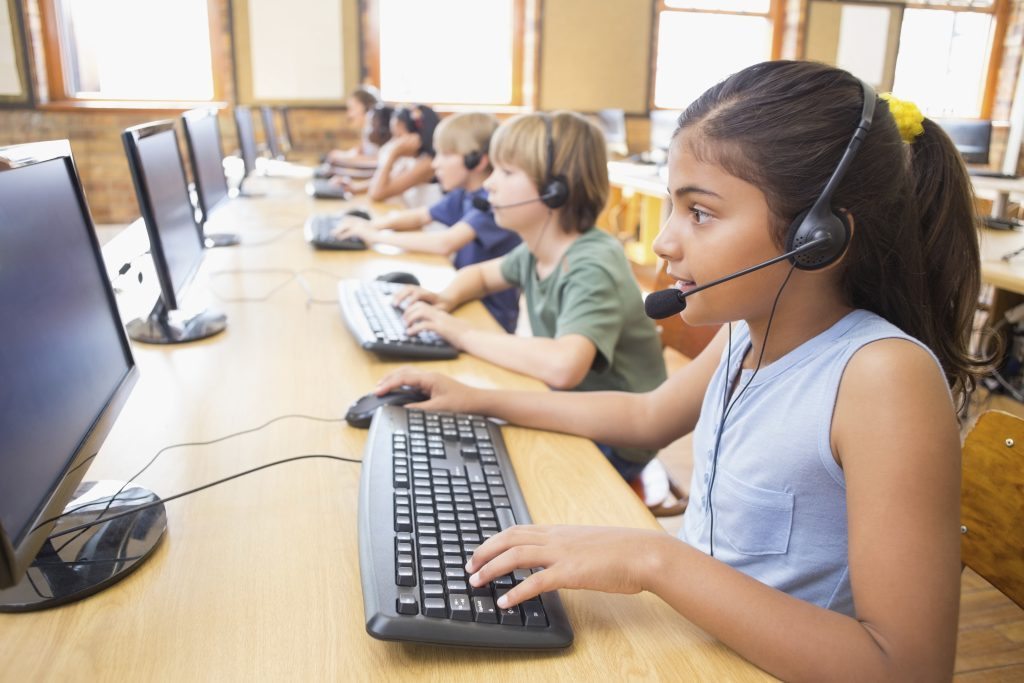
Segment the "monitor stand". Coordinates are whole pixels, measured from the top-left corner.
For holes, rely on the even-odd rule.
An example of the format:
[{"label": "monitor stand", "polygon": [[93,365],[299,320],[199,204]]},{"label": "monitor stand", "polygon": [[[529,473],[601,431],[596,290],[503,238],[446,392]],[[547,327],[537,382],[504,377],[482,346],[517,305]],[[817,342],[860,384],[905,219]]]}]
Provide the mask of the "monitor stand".
[{"label": "monitor stand", "polygon": [[125,328],[129,337],[136,341],[155,344],[172,344],[189,342],[212,336],[221,332],[226,328],[226,316],[222,313],[208,309],[185,316],[176,310],[173,315],[167,310],[162,295],[147,318],[138,318],[129,322]]},{"label": "monitor stand", "polygon": [[166,530],[166,514],[164,506],[157,495],[145,488],[134,485],[127,487],[110,506],[104,515],[111,516],[149,504],[158,503],[152,507],[81,530],[52,538],[63,530],[94,521],[123,483],[118,481],[99,481],[81,483],[71,500],[35,559],[18,584],[0,591],[0,612],[24,612],[44,609],[76,601],[98,592],[124,578],[144,562],[157,547]]},{"label": "monitor stand", "polygon": [[240,244],[241,240],[239,235],[235,233],[205,233],[203,241],[206,248],[213,248],[234,246]]}]

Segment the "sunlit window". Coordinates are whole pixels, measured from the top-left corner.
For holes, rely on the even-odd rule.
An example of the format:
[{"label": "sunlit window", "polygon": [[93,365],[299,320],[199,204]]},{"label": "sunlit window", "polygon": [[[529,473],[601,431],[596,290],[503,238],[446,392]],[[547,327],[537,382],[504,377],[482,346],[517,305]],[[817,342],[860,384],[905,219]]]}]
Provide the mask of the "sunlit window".
[{"label": "sunlit window", "polygon": [[[659,11],[654,89],[654,106],[659,108],[684,109],[705,90],[732,73],[771,57],[772,24],[768,15],[770,0],[664,0]],[[716,10],[712,14],[697,10]]]},{"label": "sunlit window", "polygon": [[991,52],[994,23],[992,14],[988,13],[925,9],[906,9],[904,13],[893,89],[901,98],[914,100],[926,115],[936,117],[978,117],[981,110],[988,62]]},{"label": "sunlit window", "polygon": [[379,48],[381,93],[384,99],[389,101],[473,104],[509,104],[513,102],[515,0],[379,0],[380,43]]},{"label": "sunlit window", "polygon": [[211,100],[214,95],[207,2],[203,0],[54,0],[54,6],[59,32],[66,94],[72,98],[130,100]]}]

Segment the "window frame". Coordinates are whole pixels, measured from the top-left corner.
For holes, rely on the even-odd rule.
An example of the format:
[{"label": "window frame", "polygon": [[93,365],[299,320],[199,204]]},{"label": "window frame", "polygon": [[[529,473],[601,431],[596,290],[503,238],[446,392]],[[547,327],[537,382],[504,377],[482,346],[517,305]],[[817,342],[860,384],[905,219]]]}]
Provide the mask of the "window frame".
[{"label": "window frame", "polygon": [[[506,104],[423,102],[441,112],[463,111],[517,112],[536,108],[539,77],[539,0],[513,0],[513,50],[512,95],[511,102]],[[360,66],[361,82],[380,88],[380,0],[361,0],[360,5]]]},{"label": "window frame", "polygon": [[98,109],[120,109],[157,111],[172,110],[186,110],[198,107],[211,107],[222,108],[226,106],[226,87],[221,75],[225,68],[223,57],[218,49],[217,37],[226,31],[218,3],[207,1],[207,8],[213,87],[213,97],[209,100],[163,100],[78,97],[68,91],[63,47],[56,0],[39,0],[42,47],[45,64],[43,71],[47,94],[45,100],[40,102],[39,108],[61,110]]},{"label": "window frame", "polygon": [[769,0],[769,8],[766,13],[728,10],[712,10],[669,7],[665,0],[654,0],[652,13],[651,46],[648,89],[648,111],[667,109],[655,105],[655,91],[657,72],[658,51],[660,39],[660,19],[663,12],[677,13],[738,16],[755,16],[767,18],[771,25],[771,43],[769,60],[780,59],[785,29],[785,10],[786,0]]}]

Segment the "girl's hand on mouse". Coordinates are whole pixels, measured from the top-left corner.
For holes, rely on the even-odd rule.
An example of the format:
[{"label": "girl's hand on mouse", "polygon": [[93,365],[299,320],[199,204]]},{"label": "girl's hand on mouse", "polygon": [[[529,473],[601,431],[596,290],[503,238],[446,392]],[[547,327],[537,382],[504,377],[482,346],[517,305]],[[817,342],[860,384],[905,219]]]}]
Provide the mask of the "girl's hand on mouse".
[{"label": "girl's hand on mouse", "polygon": [[414,387],[430,395],[430,400],[414,404],[416,408],[428,410],[447,410],[457,412],[474,412],[478,410],[480,390],[466,385],[448,377],[435,372],[428,372],[408,367],[403,367],[383,377],[378,383],[374,391],[379,396],[404,385]]},{"label": "girl's hand on mouse", "polygon": [[452,307],[448,301],[442,297],[439,293],[433,292],[417,285],[408,285],[398,290],[394,295],[392,299],[392,303],[395,307],[406,309],[415,303],[421,301],[436,307],[443,311],[450,311]]}]

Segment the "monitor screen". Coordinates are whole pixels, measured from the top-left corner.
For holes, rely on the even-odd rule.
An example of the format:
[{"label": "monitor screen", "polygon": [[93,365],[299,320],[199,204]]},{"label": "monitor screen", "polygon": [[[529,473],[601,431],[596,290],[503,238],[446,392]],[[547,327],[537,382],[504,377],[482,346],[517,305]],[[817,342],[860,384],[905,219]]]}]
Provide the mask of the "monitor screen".
[{"label": "monitor screen", "polygon": [[251,111],[248,107],[238,106],[233,110],[236,123],[238,141],[244,165],[245,175],[248,176],[255,171],[257,152],[257,147]]},{"label": "monitor screen", "polygon": [[28,544],[29,561],[41,547],[47,528],[31,536],[34,525],[60,512],[85,472],[85,465],[98,448],[115,414],[134,376],[134,362],[124,333],[67,143],[65,156],[7,169],[3,163],[6,150],[0,149],[0,320],[4,321],[4,340],[0,347],[0,507],[0,527],[19,556]]},{"label": "monitor screen", "polygon": [[223,165],[223,152],[216,110],[198,110],[187,114],[183,118],[186,141],[189,149],[195,184],[204,221],[208,220],[212,211],[228,196],[228,186]]},{"label": "monitor screen", "polygon": [[177,136],[172,122],[165,121],[125,130],[124,138],[140,207],[150,239],[151,248],[164,303],[168,309],[178,308],[178,296],[194,275],[202,260],[203,245],[188,192]]},{"label": "monitor screen", "polygon": [[272,157],[276,159],[284,158],[276,128],[273,109],[269,106],[263,106],[260,108],[266,142]]},{"label": "monitor screen", "polygon": [[972,164],[988,164],[992,125],[990,120],[968,119],[936,119],[936,123],[945,130],[962,156],[965,163]]}]

